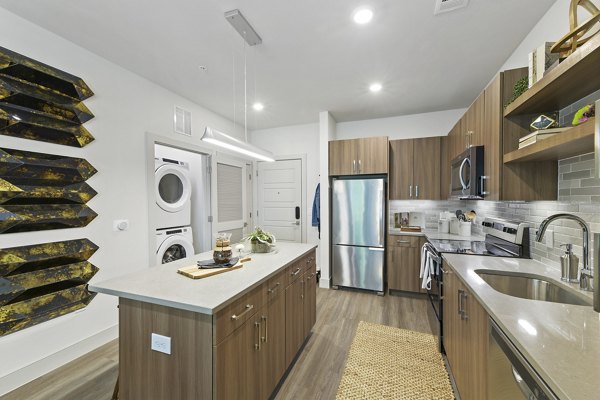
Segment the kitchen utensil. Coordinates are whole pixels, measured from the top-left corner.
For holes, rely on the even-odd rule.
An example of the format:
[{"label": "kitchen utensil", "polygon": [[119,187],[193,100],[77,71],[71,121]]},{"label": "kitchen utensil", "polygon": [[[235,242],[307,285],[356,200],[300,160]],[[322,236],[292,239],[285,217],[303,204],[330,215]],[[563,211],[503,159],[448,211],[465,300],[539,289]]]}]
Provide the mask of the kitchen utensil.
[{"label": "kitchen utensil", "polygon": [[466,221],[466,218],[463,212],[459,209],[460,210],[456,210],[456,217],[457,217],[459,221]]},{"label": "kitchen utensil", "polygon": [[476,213],[474,210],[472,210],[465,213],[464,214],[465,216],[467,221],[471,221],[475,220],[477,214]]}]

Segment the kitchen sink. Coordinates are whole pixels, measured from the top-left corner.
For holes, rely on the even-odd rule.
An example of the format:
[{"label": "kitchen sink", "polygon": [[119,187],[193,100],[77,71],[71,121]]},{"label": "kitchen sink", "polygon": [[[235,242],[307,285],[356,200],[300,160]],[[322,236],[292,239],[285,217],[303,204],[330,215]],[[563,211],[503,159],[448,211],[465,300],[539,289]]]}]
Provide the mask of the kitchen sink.
[{"label": "kitchen sink", "polygon": [[592,299],[584,295],[567,289],[541,277],[532,276],[528,274],[514,273],[508,273],[486,270],[476,270],[475,272],[488,284],[497,291],[508,295],[526,299],[545,301],[566,304],[592,306]]}]

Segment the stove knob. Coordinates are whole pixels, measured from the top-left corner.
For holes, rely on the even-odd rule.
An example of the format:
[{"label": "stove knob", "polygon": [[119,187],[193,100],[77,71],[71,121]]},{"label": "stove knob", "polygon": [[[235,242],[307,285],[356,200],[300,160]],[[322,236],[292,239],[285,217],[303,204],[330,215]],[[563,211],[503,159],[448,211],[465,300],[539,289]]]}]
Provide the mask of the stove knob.
[{"label": "stove knob", "polygon": [[513,228],[510,228],[506,227],[502,230],[505,232],[511,234],[515,234],[517,233],[517,229]]}]

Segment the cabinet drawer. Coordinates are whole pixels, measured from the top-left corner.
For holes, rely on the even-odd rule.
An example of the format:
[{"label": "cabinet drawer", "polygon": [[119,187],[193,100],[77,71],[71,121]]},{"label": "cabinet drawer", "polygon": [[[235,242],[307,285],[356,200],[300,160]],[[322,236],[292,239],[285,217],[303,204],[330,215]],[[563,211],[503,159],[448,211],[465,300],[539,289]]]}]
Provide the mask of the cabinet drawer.
[{"label": "cabinet drawer", "polygon": [[301,258],[295,262],[290,265],[287,269],[288,273],[288,285],[293,283],[294,282],[299,278],[302,276],[306,269],[306,262],[305,258]]},{"label": "cabinet drawer", "polygon": [[289,280],[288,277],[288,270],[289,269],[285,268],[279,272],[262,285],[262,299],[263,303],[268,303],[272,298],[276,298],[279,294],[283,293],[288,285]]},{"label": "cabinet drawer", "polygon": [[421,238],[420,236],[412,236],[414,235],[408,236],[409,235],[401,236],[394,235],[388,237],[388,245],[394,247],[419,247],[419,243]]},{"label": "cabinet drawer", "polygon": [[246,294],[215,314],[213,318],[215,326],[215,343],[218,343],[239,327],[243,325],[246,320],[254,315],[263,303],[262,297],[264,284]]}]

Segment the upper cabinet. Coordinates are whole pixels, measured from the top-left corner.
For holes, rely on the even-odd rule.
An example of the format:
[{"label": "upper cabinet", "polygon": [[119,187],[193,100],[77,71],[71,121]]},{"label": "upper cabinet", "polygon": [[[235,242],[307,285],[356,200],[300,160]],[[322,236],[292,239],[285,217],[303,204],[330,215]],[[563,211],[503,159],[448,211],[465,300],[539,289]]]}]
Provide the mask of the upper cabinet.
[{"label": "upper cabinet", "polygon": [[373,137],[348,140],[338,140],[329,142],[329,176],[355,175],[378,174],[388,174],[388,137]]},{"label": "upper cabinet", "polygon": [[399,140],[390,141],[390,183],[389,196],[390,200],[424,199],[433,200],[440,200],[440,150],[441,142],[439,137],[431,137],[427,138]]},{"label": "upper cabinet", "polygon": [[[500,73],[477,98],[449,133],[444,147],[446,152],[442,169],[449,169],[451,161],[470,146],[484,145],[484,171],[483,190],[486,200],[519,200],[524,201],[547,200],[557,200],[557,163],[542,161],[510,165],[505,165],[503,159],[505,152],[511,150],[514,143],[518,143],[518,138],[527,133],[524,119],[530,119],[530,116],[511,119],[503,118],[503,106],[512,94],[515,83],[522,77],[527,75],[527,68],[520,68]],[[445,173],[442,182],[442,198],[449,196],[449,176]]]}]

